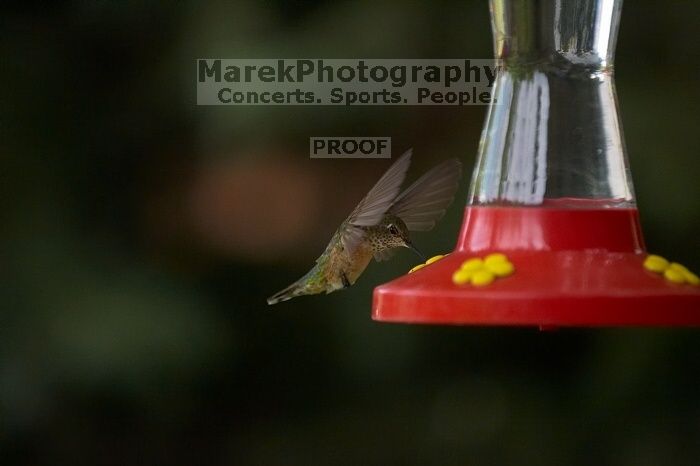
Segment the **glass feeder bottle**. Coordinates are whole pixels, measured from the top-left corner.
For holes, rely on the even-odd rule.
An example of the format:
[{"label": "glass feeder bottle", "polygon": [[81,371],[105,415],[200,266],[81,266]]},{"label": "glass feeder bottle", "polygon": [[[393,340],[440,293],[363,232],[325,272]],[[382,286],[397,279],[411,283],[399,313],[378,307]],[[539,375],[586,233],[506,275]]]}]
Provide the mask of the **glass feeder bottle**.
[{"label": "glass feeder bottle", "polygon": [[490,107],[480,143],[478,162],[473,176],[470,203],[474,205],[522,205],[531,206],[621,208],[634,207],[634,196],[618,113],[613,76],[613,59],[621,8],[621,1],[586,0],[582,1],[524,1],[492,0],[491,11],[495,54],[502,67],[495,84],[494,94],[497,104]]}]

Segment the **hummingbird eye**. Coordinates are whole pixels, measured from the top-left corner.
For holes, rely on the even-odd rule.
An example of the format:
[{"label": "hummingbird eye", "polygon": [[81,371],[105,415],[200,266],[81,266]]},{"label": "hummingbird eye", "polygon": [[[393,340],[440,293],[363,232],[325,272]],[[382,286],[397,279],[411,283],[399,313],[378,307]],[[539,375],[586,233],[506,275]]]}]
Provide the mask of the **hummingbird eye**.
[{"label": "hummingbird eye", "polygon": [[398,233],[399,233],[397,228],[395,225],[391,224],[390,226],[389,224],[389,232],[393,235],[398,235]]}]

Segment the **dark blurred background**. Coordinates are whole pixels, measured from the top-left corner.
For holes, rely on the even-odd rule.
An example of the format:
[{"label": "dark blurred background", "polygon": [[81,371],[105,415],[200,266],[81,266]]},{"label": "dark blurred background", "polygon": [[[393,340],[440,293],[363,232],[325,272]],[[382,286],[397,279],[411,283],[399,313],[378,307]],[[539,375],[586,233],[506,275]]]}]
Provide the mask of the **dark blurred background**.
[{"label": "dark blurred background", "polygon": [[[647,329],[538,331],[534,329],[453,328],[379,324],[369,320],[372,288],[403,273],[417,261],[406,251],[388,263],[372,264],[354,288],[327,296],[302,298],[269,309],[264,299],[308,270],[340,222],[389,164],[381,160],[310,160],[307,152],[309,136],[362,135],[392,136],[395,154],[413,146],[416,155],[411,177],[446,158],[460,156],[469,179],[486,107],[196,107],[196,58],[348,58],[487,58],[493,55],[486,1],[340,2],[109,1],[7,2],[0,9],[0,418],[0,464],[337,465],[441,464],[644,465],[700,464],[700,341],[697,330]],[[648,248],[700,270],[700,203],[698,37],[700,2],[628,2],[624,9],[617,53],[617,84],[628,149]],[[431,255],[453,248],[467,191],[466,181],[452,209],[434,232],[416,236],[417,245]]]}]

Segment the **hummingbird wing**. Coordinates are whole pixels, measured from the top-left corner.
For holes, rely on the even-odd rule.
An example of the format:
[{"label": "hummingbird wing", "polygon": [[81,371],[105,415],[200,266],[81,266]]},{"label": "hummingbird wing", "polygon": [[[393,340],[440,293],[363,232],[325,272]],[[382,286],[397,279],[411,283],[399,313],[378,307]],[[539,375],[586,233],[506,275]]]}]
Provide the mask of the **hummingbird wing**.
[{"label": "hummingbird wing", "polygon": [[427,231],[432,229],[436,223],[444,214],[446,209],[452,201],[458,188],[461,175],[461,163],[456,159],[450,159],[433,168],[423,175],[397,197],[389,212],[401,218],[410,231]]},{"label": "hummingbird wing", "polygon": [[409,149],[393,164],[355,208],[346,221],[340,238],[347,252],[353,252],[364,237],[364,231],[362,227],[374,226],[380,222],[393,203],[399,193],[411,160],[412,149]]}]

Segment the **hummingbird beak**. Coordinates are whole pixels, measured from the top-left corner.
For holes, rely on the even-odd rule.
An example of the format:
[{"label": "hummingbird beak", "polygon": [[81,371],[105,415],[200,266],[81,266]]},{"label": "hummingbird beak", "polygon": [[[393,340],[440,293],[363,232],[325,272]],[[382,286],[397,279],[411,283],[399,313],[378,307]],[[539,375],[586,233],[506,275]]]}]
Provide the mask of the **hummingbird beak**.
[{"label": "hummingbird beak", "polygon": [[425,262],[425,257],[409,240],[405,241],[406,247],[415,253],[420,257],[423,262]]}]

